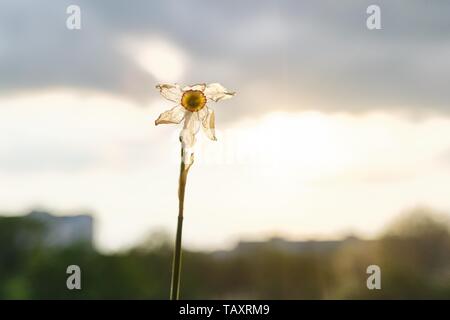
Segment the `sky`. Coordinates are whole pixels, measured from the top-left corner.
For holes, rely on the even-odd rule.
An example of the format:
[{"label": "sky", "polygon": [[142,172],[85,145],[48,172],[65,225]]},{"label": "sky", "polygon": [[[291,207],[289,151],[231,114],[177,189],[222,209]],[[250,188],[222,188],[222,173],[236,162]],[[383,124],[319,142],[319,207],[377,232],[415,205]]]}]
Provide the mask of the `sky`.
[{"label": "sky", "polygon": [[[351,233],[372,237],[401,212],[417,206],[424,206],[450,212],[450,89],[450,26],[448,1],[375,1],[381,8],[381,30],[368,30],[366,9],[374,1],[193,1],[57,1],[3,0],[0,6],[0,212],[19,214],[34,208],[44,208],[60,214],[91,212],[96,220],[96,243],[103,251],[126,248],[142,241],[151,230],[164,229],[174,233],[177,213],[177,184],[179,164],[179,127],[170,125],[154,127],[157,116],[174,105],[160,97],[155,84],[176,82],[186,84],[219,82],[238,94],[232,99],[208,106],[215,110],[218,141],[213,143],[200,135],[196,147],[196,159],[189,175],[185,209],[184,241],[187,247],[203,249],[225,248],[240,239],[258,239],[275,235],[296,239],[339,237]],[[74,4],[81,8],[81,30],[68,30],[66,7]]]}]

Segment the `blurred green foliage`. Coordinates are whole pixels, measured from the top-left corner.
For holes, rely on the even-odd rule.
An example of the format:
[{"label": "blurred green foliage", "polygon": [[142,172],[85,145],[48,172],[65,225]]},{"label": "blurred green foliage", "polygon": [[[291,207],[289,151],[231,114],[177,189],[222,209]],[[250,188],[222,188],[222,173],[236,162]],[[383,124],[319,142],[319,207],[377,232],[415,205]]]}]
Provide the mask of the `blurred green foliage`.
[{"label": "blurred green foliage", "polygon": [[[450,299],[450,230],[448,218],[430,213],[426,210],[416,210],[391,225],[382,236],[372,241],[353,241],[345,242],[335,250],[322,251],[294,252],[282,250],[269,246],[261,246],[254,250],[224,254],[185,251],[183,255],[182,284],[181,297],[187,299],[340,299],[405,299],[425,298]],[[41,243],[46,229],[38,223],[25,222],[19,218],[0,218],[0,299],[7,299],[168,299],[169,291],[172,251],[171,247],[172,239],[162,232],[155,233],[144,243],[128,251],[112,254],[101,254],[84,243],[64,248],[48,248]],[[380,265],[382,272],[382,290],[368,290],[366,286],[366,267],[372,264]],[[68,290],[66,286],[66,267],[73,264],[80,265],[82,272],[82,290]]]}]

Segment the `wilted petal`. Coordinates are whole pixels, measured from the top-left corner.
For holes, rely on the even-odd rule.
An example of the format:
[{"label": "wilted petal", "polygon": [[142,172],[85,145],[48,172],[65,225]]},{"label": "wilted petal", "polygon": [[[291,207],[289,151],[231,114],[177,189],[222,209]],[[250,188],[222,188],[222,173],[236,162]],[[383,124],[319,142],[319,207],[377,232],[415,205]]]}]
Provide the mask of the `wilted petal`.
[{"label": "wilted petal", "polygon": [[217,139],[215,135],[215,117],[214,112],[213,110],[206,107],[207,111],[207,115],[206,116],[202,121],[203,128],[205,133],[209,139],[216,141]]},{"label": "wilted petal", "polygon": [[198,111],[198,116],[200,121],[202,122],[208,114],[208,107],[205,105],[202,109]]},{"label": "wilted petal", "polygon": [[198,112],[194,112],[186,111],[185,114],[184,130],[185,129],[191,130],[194,135],[199,131],[200,127],[200,121],[199,117]]},{"label": "wilted petal", "polygon": [[204,91],[205,96],[209,99],[210,99],[216,102],[220,100],[223,100],[228,99],[234,96],[235,94],[236,93],[232,92],[229,91],[219,83],[213,83],[208,85],[207,85]]},{"label": "wilted petal", "polygon": [[185,116],[185,112],[186,112],[185,108],[181,106],[177,106],[175,107],[162,113],[155,122],[155,125],[164,124],[177,124],[181,122]]},{"label": "wilted petal", "polygon": [[159,84],[155,87],[160,90],[160,94],[167,99],[178,103],[182,100],[181,99],[183,92],[178,84]]},{"label": "wilted petal", "polygon": [[183,87],[182,91],[196,90],[204,92],[203,91],[205,90],[206,86],[206,84],[198,84],[191,86],[187,86]]},{"label": "wilted petal", "polygon": [[180,134],[180,140],[183,144],[183,148],[188,148],[192,147],[195,143],[196,139],[195,136],[199,130],[200,128],[200,121],[197,112],[192,112],[186,111],[185,115],[185,119],[183,129]]}]

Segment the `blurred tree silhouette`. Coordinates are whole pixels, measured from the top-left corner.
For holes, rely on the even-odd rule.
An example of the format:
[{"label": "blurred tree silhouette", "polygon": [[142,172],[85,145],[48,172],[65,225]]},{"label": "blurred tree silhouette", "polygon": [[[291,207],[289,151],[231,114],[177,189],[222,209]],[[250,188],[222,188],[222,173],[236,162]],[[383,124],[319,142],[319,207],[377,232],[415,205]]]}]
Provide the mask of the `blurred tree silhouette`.
[{"label": "blurred tree silhouette", "polygon": [[449,298],[450,294],[450,224],[448,216],[436,213],[430,214],[430,209],[418,208],[400,218],[392,224],[380,241],[381,251],[380,258],[387,267],[389,272],[385,274],[386,282],[384,293],[389,298],[397,297],[412,298]]},{"label": "blurred tree silhouette", "polygon": [[[447,216],[424,209],[417,209],[404,215],[387,228],[379,239],[368,241],[353,240],[344,242],[335,249],[323,251],[288,251],[269,245],[263,245],[253,250],[243,252],[238,250],[222,254],[184,251],[182,298],[196,299],[206,298],[283,299],[343,299],[450,298],[450,224]],[[45,298],[68,299],[167,299],[169,294],[170,270],[172,255],[171,244],[173,239],[163,231],[155,232],[140,245],[127,251],[113,254],[103,254],[82,243],[62,248],[47,248],[42,241],[46,228],[37,222],[25,221],[19,218],[0,218],[0,299],[41,299]],[[82,272],[82,290],[69,291],[66,287],[66,268],[73,264],[80,265]],[[380,265],[382,273],[382,290],[368,290],[366,286],[366,267],[372,264]]]}]

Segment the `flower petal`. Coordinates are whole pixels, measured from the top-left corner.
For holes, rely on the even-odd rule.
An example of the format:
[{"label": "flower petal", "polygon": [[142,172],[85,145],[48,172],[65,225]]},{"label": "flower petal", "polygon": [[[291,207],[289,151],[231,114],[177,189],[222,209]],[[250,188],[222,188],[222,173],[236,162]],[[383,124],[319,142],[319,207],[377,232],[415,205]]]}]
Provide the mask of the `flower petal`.
[{"label": "flower petal", "polygon": [[185,108],[181,106],[177,106],[175,107],[162,113],[155,122],[155,125],[164,124],[177,124],[181,122],[185,116]]},{"label": "flower petal", "polygon": [[205,90],[206,86],[206,84],[198,84],[191,86],[187,86],[183,87],[182,91],[196,90],[204,92],[203,91]]},{"label": "flower petal", "polygon": [[207,98],[212,100],[216,102],[220,100],[223,100],[228,99],[234,96],[236,92],[231,92],[229,91],[219,83],[214,83],[207,85],[205,91],[204,89],[204,93]]},{"label": "flower petal", "polygon": [[208,138],[214,141],[218,140],[217,139],[215,135],[215,118],[214,111],[211,109],[206,107],[207,111],[208,112],[206,117],[202,120],[203,129],[205,133]]},{"label": "flower petal", "polygon": [[183,129],[180,134],[180,140],[182,144],[184,149],[193,147],[196,141],[195,135],[196,135],[200,128],[200,120],[197,112],[192,112],[186,111],[185,114],[185,119]]},{"label": "flower petal", "polygon": [[198,116],[200,121],[202,122],[208,114],[208,107],[205,105],[203,108],[198,111]]},{"label": "flower petal", "polygon": [[181,99],[183,93],[179,85],[177,84],[159,84],[155,87],[160,90],[160,94],[165,98],[171,101],[173,101],[178,103],[182,100]]},{"label": "flower petal", "polygon": [[199,131],[200,127],[200,121],[199,117],[198,112],[194,112],[186,111],[185,114],[185,119],[183,128],[186,129],[191,130],[194,135]]}]

